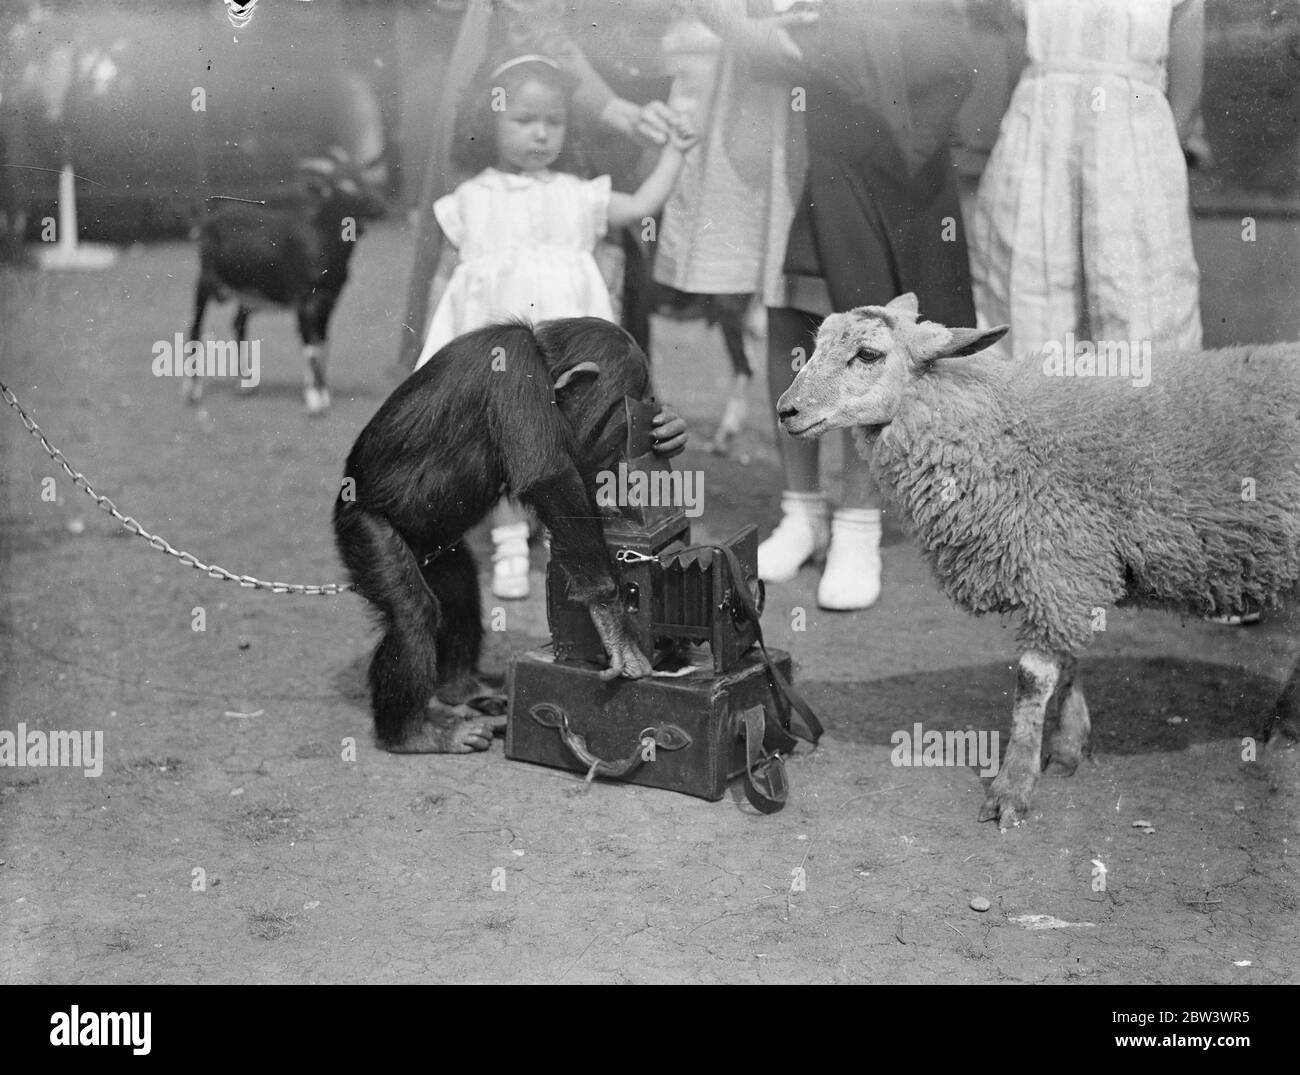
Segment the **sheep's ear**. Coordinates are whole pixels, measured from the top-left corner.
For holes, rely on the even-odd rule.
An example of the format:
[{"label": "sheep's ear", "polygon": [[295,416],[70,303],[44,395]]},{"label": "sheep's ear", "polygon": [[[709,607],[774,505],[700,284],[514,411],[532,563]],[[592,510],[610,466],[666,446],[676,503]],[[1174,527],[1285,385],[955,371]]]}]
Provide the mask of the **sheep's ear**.
[{"label": "sheep's ear", "polygon": [[1009,330],[1009,326],[1004,325],[985,330],[962,328],[951,329],[948,341],[933,353],[932,358],[958,357],[971,355],[990,347],[1004,336]]},{"label": "sheep's ear", "polygon": [[885,308],[908,316],[914,319],[918,317],[919,311],[917,296],[912,291],[896,297],[887,304]]},{"label": "sheep's ear", "polygon": [[593,376],[599,376],[600,368],[593,362],[580,362],[562,373],[555,381],[554,388],[557,393],[576,377],[580,375],[589,374]]}]

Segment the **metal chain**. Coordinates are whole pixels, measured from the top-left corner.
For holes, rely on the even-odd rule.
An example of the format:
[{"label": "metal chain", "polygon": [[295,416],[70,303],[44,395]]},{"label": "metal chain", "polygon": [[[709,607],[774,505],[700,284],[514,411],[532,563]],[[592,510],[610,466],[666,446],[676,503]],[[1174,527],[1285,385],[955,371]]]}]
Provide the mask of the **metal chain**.
[{"label": "metal chain", "polygon": [[62,452],[51,444],[35,421],[27,414],[12,391],[0,380],[0,395],[16,411],[27,431],[37,438],[51,459],[62,467],[77,488],[81,489],[94,500],[97,506],[107,512],[129,532],[146,540],[153,548],[177,558],[184,565],[202,571],[212,578],[223,581],[234,581],[244,588],[266,590],[279,594],[334,595],[350,592],[353,588],[351,584],[334,583],[317,585],[270,582],[247,575],[237,575],[220,566],[205,564],[192,554],[175,548],[162,537],[150,533],[132,517],[123,514],[109,498],[96,492],[82,473],[73,469]]}]

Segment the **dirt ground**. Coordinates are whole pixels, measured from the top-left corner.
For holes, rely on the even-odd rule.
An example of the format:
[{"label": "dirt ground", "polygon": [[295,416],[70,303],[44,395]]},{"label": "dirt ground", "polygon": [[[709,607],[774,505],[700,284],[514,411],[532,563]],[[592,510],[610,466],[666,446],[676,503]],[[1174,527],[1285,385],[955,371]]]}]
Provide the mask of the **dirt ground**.
[{"label": "dirt ground", "polygon": [[[1044,776],[1028,824],[1004,834],[975,820],[985,785],[973,768],[894,768],[890,733],[913,728],[1007,730],[1012,684],[1013,624],[968,617],[947,604],[894,519],[888,522],[883,598],[870,612],[834,615],[816,609],[814,569],[768,592],[768,641],[795,654],[797,681],[829,729],[820,748],[790,761],[791,801],[783,813],[760,817],[736,790],[721,803],[604,782],[505,760],[500,743],[473,757],[392,757],[373,746],[363,680],[372,634],[359,598],[274,596],[211,580],[129,537],[63,476],[6,407],[0,417],[0,728],[103,730],[105,765],[98,779],[70,769],[0,768],[0,982],[239,982],[1300,982],[1300,753],[1243,763],[1241,743],[1273,701],[1298,642],[1283,622],[1239,629],[1148,614],[1112,613],[1083,667],[1095,726],[1095,759],[1071,778]],[[189,243],[132,248],[114,269],[93,275],[2,271],[0,374],[90,482],[175,545],[238,572],[302,583],[341,580],[328,520],[350,442],[393,385],[397,316],[411,259],[405,229],[390,221],[363,238],[333,330],[334,411],[325,421],[305,418],[291,317],[265,314],[251,323],[263,342],[263,387],[246,398],[219,387],[196,409],[181,404],[179,383],[151,375],[152,345],[186,326],[196,257]],[[768,530],[778,517],[776,455],[756,387],[756,428],[728,461],[704,454],[728,375],[718,336],[698,324],[659,323],[655,361],[661,394],[683,410],[698,438],[680,463],[707,471],[704,532],[720,538],[748,521]],[[531,600],[507,604],[507,631],[489,634],[488,670],[546,638],[539,551]],[[58,499],[42,501],[42,478],[53,475]]]}]

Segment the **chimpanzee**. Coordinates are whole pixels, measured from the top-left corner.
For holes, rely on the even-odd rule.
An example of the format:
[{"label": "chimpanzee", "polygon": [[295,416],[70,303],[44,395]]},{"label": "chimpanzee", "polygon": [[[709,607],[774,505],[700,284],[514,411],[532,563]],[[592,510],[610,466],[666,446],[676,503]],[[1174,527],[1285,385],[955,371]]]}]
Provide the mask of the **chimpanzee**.
[{"label": "chimpanzee", "polygon": [[[333,516],[337,546],[357,591],[373,605],[385,633],[372,658],[369,676],[376,731],[381,745],[393,752],[465,752],[489,746],[493,730],[487,719],[467,719],[465,702],[483,690],[476,676],[482,641],[478,577],[464,535],[507,493],[534,509],[551,533],[551,553],[563,568],[571,596],[587,603],[611,662],[601,676],[640,678],[652,667],[627,632],[616,598],[617,587],[594,493],[597,472],[616,465],[627,439],[624,397],[649,398],[650,384],[647,359],[626,331],[597,317],[545,321],[534,327],[522,322],[496,324],[457,337],[395,390],[360,434],[349,456]],[[685,424],[666,408],[655,419],[656,452],[674,456],[686,445]]]}]

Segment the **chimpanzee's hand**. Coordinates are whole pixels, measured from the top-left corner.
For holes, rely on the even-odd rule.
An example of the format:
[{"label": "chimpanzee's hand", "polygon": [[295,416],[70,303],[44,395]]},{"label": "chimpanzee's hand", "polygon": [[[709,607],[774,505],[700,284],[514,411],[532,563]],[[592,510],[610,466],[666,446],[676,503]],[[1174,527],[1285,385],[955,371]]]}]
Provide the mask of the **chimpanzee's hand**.
[{"label": "chimpanzee's hand", "polygon": [[618,608],[593,603],[590,607],[590,615],[610,659],[610,667],[600,673],[600,678],[607,681],[620,677],[634,679],[649,676],[653,670],[649,660],[642,654],[636,643],[627,631]]},{"label": "chimpanzee's hand", "polygon": [[665,458],[670,458],[682,452],[687,442],[687,427],[685,422],[671,407],[665,406],[653,420],[652,425],[653,450],[658,455]]}]

